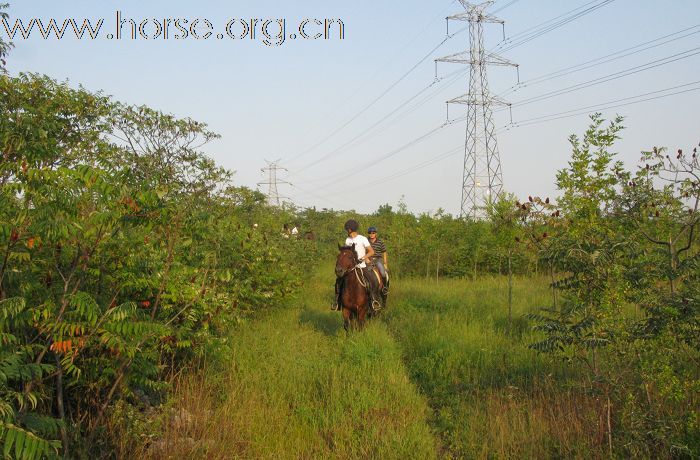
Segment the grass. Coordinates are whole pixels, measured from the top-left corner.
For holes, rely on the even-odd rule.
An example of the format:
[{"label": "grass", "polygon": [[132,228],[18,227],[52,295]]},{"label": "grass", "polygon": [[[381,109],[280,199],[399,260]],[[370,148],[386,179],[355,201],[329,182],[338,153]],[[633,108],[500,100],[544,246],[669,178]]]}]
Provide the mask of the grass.
[{"label": "grass", "polygon": [[452,280],[402,280],[392,286],[390,305],[380,321],[371,321],[364,331],[345,335],[340,314],[328,310],[332,289],[332,273],[324,273],[313,280],[292,307],[271,312],[232,332],[224,370],[183,378],[165,424],[165,435],[145,448],[141,456],[151,458],[497,458],[608,458],[605,401],[581,391],[576,384],[584,375],[542,357],[526,348],[535,339],[523,315],[550,301],[546,280],[537,278],[515,278],[512,324],[508,322],[506,278],[485,278],[474,281]]},{"label": "grass", "polygon": [[236,331],[231,338],[230,368],[213,384],[208,377],[191,377],[183,381],[179,388],[175,415],[167,426],[163,441],[153,444],[143,455],[152,458],[436,458],[438,443],[428,424],[429,410],[427,402],[410,380],[399,346],[382,322],[374,322],[361,333],[345,336],[339,314],[328,310],[330,279],[315,281],[297,307],[277,311]]},{"label": "grass", "polygon": [[547,304],[550,298],[545,279],[516,278],[514,285],[513,321],[509,328],[507,305],[507,281],[503,278],[486,278],[475,281],[444,280],[439,283],[415,280],[395,288],[393,306],[386,318],[388,326],[401,345],[405,361],[412,379],[429,400],[433,413],[430,422],[441,438],[442,447],[441,456],[449,458],[605,457],[605,429],[601,430],[602,403],[593,397],[587,397],[567,388],[567,384],[582,377],[564,366],[540,357],[525,346],[535,340],[523,316],[527,313]]}]

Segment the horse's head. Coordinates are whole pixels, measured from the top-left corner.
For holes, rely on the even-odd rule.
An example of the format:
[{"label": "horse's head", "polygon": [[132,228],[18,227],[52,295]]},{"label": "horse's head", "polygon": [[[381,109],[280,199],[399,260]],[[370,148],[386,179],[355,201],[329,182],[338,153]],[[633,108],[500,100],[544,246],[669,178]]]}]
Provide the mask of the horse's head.
[{"label": "horse's head", "polygon": [[350,246],[342,246],[338,245],[339,251],[336,262],[335,271],[337,277],[341,277],[350,270],[356,266],[358,262],[357,255],[355,251],[355,243]]}]

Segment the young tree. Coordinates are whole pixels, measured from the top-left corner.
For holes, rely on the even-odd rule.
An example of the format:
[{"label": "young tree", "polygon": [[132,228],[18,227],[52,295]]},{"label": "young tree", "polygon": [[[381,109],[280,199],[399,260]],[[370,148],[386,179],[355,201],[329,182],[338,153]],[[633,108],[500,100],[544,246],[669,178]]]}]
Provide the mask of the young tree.
[{"label": "young tree", "polygon": [[516,201],[514,195],[503,193],[498,198],[488,209],[488,213],[494,235],[494,250],[499,253],[499,257],[504,256],[507,262],[508,288],[508,313],[509,333],[511,332],[512,324],[512,299],[513,277],[513,256],[518,247],[518,241],[520,241],[522,230],[519,224],[519,212],[512,207]]},{"label": "young tree", "polygon": [[615,187],[622,167],[611,150],[622,128],[620,116],[605,126],[601,116],[597,114],[591,117],[591,124],[582,139],[571,135],[572,156],[569,166],[557,173],[557,186],[563,193],[558,205],[566,222],[565,230],[551,236],[546,252],[559,271],[569,275],[556,283],[556,287],[563,293],[560,310],[545,310],[542,314],[530,316],[541,324],[535,328],[545,334],[545,339],[532,345],[538,351],[561,353],[570,360],[579,360],[586,363],[594,374],[598,374],[597,349],[608,344],[615,335],[626,288],[626,281],[623,275],[625,248],[629,243],[623,232],[618,231],[617,224],[610,216],[617,194]]}]

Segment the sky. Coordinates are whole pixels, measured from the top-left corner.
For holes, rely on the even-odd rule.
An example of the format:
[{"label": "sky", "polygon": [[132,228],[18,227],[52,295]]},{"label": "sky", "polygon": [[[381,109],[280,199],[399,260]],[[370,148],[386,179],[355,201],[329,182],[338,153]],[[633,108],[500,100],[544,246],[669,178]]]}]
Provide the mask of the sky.
[{"label": "sky", "polygon": [[[19,18],[26,26],[32,18],[62,22],[66,19],[104,21],[98,39],[77,39],[69,29],[62,39],[44,39],[35,30],[27,40],[16,34],[8,63],[9,73],[36,72],[112,96],[115,100],[153,108],[206,123],[222,137],[202,148],[221,165],[234,171],[235,184],[256,188],[268,179],[261,170],[270,161],[279,161],[279,193],[298,206],[373,212],[381,205],[405,203],[410,211],[460,213],[465,133],[465,121],[447,123],[446,101],[469,91],[468,66],[444,63],[435,66],[434,59],[470,48],[464,22],[451,22],[448,37],[444,18],[465,9],[455,0],[313,1],[251,0],[151,1],[119,0],[9,0],[10,27]],[[512,103],[512,111],[497,108],[494,113],[505,190],[521,197],[533,195],[557,197],[555,175],[570,159],[569,135],[586,131],[589,113],[600,111],[608,118],[623,114],[626,128],[615,149],[628,167],[634,168],[642,151],[657,146],[690,149],[700,141],[697,112],[700,103],[700,0],[498,0],[486,10],[505,21],[505,42],[501,24],[485,24],[485,48],[519,65],[517,73],[513,67],[488,66],[489,90]],[[128,22],[119,41],[106,35],[116,30],[117,11],[122,19],[149,20],[143,31],[152,38],[131,40]],[[307,20],[307,37],[324,30],[313,20],[340,19],[344,25],[344,39],[339,38],[337,23],[331,25],[329,39],[301,39],[298,25]],[[543,29],[555,17],[596,6],[600,7],[552,30]],[[188,26],[199,18],[194,36],[176,40],[175,18]],[[168,38],[156,35],[155,22],[171,19]],[[467,113],[464,106],[451,105],[448,117],[458,120]],[[255,38],[241,25],[257,18]],[[285,26],[285,41],[274,39],[282,18]],[[270,39],[260,31],[266,19]],[[7,32],[0,23],[0,37],[7,39]],[[205,40],[208,20],[213,34]],[[232,38],[223,33],[229,21]]]}]

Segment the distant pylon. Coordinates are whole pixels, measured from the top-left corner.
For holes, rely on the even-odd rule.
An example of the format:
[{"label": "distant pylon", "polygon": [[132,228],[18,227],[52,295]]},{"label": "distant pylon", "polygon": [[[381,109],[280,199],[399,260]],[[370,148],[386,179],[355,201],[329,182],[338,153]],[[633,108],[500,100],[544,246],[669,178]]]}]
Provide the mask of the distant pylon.
[{"label": "distant pylon", "polygon": [[267,194],[268,204],[275,206],[280,206],[280,198],[283,198],[279,195],[278,188],[278,184],[288,184],[290,183],[279,179],[277,175],[278,170],[287,171],[287,169],[279,166],[278,164],[280,160],[277,160],[272,162],[265,160],[269,166],[260,169],[263,173],[268,172],[268,182],[261,182],[257,184],[258,186],[263,185],[268,185],[268,190]]},{"label": "distant pylon", "polygon": [[485,217],[487,206],[501,193],[503,185],[501,164],[492,116],[492,106],[511,106],[508,102],[490,94],[486,69],[488,65],[513,66],[517,68],[517,64],[495,54],[486,51],[484,47],[484,23],[496,23],[504,25],[504,21],[484,12],[495,2],[489,1],[474,6],[466,0],[459,0],[467,11],[447,17],[448,25],[450,20],[465,21],[469,23],[470,50],[437,59],[436,62],[464,63],[470,65],[469,90],[467,94],[447,101],[448,104],[465,104],[468,110],[467,118],[461,206],[460,216],[476,219]]}]

